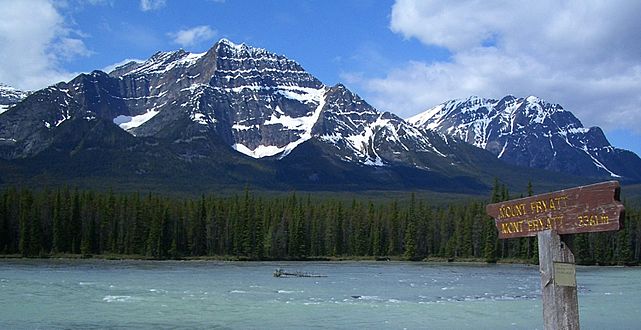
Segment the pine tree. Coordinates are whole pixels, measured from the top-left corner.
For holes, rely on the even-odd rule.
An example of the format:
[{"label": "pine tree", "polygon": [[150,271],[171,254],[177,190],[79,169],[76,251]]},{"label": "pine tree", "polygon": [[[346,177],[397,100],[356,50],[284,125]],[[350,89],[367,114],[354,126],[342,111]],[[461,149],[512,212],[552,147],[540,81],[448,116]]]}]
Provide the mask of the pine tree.
[{"label": "pine tree", "polygon": [[411,195],[409,208],[407,214],[406,221],[406,225],[404,239],[404,258],[411,260],[416,257],[417,244],[416,243],[416,200],[415,195],[413,192]]},{"label": "pine tree", "polygon": [[404,239],[404,248],[405,248],[403,256],[409,260],[413,260],[416,256],[416,228],[414,219],[408,218],[406,224]]},{"label": "pine tree", "polygon": [[205,234],[206,218],[206,214],[205,199],[204,194],[201,198],[196,210],[192,214],[190,225],[190,231],[191,243],[190,248],[192,256],[199,256],[203,255],[206,250]]},{"label": "pine tree", "polygon": [[[616,248],[614,257],[616,262],[620,264],[629,264],[633,260],[631,247],[629,239],[628,227],[624,226],[623,228],[619,230],[616,234]],[[630,218],[626,215],[626,223],[630,223]]]},{"label": "pine tree", "polygon": [[399,229],[398,208],[398,204],[396,200],[394,200],[390,208],[389,213],[389,238],[388,243],[389,241],[387,252],[388,255],[399,255],[399,247],[400,243],[399,234],[400,227]]},{"label": "pine tree", "polygon": [[4,254],[8,253],[10,237],[9,222],[8,210],[7,205],[7,193],[5,190],[0,196],[0,253]]},{"label": "pine tree", "polygon": [[41,217],[40,212],[38,207],[33,207],[31,214],[31,223],[29,227],[30,232],[29,245],[29,251],[28,255],[33,256],[38,256],[43,255],[43,247],[42,249],[43,241],[43,235]]},{"label": "pine tree", "polygon": [[31,238],[31,223],[33,216],[33,197],[30,191],[26,190],[21,191],[20,206],[20,213],[19,230],[20,234],[19,239],[19,249],[20,253],[24,256],[32,256],[30,248],[31,246],[30,240]]},{"label": "pine tree", "polygon": [[76,189],[73,194],[70,218],[68,222],[68,231],[71,243],[71,253],[77,254],[80,253],[80,247],[82,232],[81,215],[80,194],[78,190]]},{"label": "pine tree", "polygon": [[52,232],[53,230],[52,245],[52,253],[56,254],[63,251],[65,231],[64,228],[62,210],[62,197],[59,189],[56,194],[54,205],[53,216],[53,225]]}]

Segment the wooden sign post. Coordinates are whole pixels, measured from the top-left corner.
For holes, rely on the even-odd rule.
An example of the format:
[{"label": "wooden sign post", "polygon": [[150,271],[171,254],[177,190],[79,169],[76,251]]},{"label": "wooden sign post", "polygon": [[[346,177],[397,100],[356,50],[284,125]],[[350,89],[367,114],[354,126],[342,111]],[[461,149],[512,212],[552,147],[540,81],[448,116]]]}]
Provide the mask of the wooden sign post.
[{"label": "wooden sign post", "polygon": [[624,207],[619,200],[620,186],[616,180],[513,200],[488,205],[486,211],[495,221],[501,239],[534,236],[538,236],[539,261],[542,289],[544,325],[546,329],[579,329],[578,304],[574,255],[559,235],[616,230],[620,229],[620,220],[623,216]]}]

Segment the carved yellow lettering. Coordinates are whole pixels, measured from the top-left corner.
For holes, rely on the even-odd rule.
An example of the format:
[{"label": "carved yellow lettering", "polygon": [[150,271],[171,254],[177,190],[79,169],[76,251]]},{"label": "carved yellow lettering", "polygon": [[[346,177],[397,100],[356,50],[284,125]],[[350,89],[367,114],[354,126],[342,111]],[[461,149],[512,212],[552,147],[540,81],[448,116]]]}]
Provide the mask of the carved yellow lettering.
[{"label": "carved yellow lettering", "polygon": [[528,223],[528,231],[540,231],[544,230],[544,223],[542,219],[533,219],[535,220],[530,220]]},{"label": "carved yellow lettering", "polygon": [[528,230],[529,231],[537,231],[535,225],[534,220],[529,220],[528,222],[527,220]]},{"label": "carved yellow lettering", "polygon": [[551,198],[549,201],[549,208],[552,210],[556,210],[556,205],[555,207],[554,199]]},{"label": "carved yellow lettering", "polygon": [[[567,204],[568,196],[566,195],[564,196],[562,196],[555,198],[558,207],[556,208],[559,208],[567,206]],[[563,202],[561,206],[561,201]]]},{"label": "carved yellow lettering", "polygon": [[522,225],[523,221],[517,221],[515,222],[511,222],[510,224],[512,232],[517,232],[517,233],[522,231]]},{"label": "carved yellow lettering", "polygon": [[545,203],[542,201],[538,200],[531,203],[531,208],[533,212],[533,213],[537,214],[536,213],[544,212],[546,209]]},{"label": "carved yellow lettering", "polygon": [[499,210],[499,219],[510,218],[515,217],[519,217],[527,214],[524,203],[520,204],[514,205],[505,205],[500,207]]},{"label": "carved yellow lettering", "polygon": [[609,216],[607,215],[599,215],[590,214],[586,215],[579,215],[577,219],[578,223],[577,222],[578,227],[588,227],[601,225],[610,223],[609,222]]},{"label": "carved yellow lettering", "polygon": [[508,223],[502,223],[501,226],[501,231],[503,234],[507,234],[511,233]]},{"label": "carved yellow lettering", "polygon": [[511,217],[509,206],[502,206],[502,210],[503,216],[504,218],[508,218]]},{"label": "carved yellow lettering", "polygon": [[556,217],[548,217],[546,220],[546,229],[554,229],[556,227],[555,222]]},{"label": "carved yellow lettering", "polygon": [[607,215],[602,215],[601,218],[601,223],[604,224],[608,224],[609,222],[609,216]]}]

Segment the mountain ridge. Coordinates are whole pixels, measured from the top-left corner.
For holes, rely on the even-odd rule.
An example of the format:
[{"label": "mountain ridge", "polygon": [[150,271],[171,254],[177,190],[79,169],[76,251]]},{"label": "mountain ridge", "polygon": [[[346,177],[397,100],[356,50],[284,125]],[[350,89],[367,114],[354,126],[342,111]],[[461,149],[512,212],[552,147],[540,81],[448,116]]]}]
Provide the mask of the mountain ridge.
[{"label": "mountain ridge", "polygon": [[447,101],[407,119],[415,126],[451,135],[478,147],[489,151],[501,159],[515,165],[551,170],[556,172],[577,173],[584,176],[607,177],[624,180],[637,181],[641,178],[641,159],[632,152],[614,147],[610,144],[600,128],[596,127],[585,128],[578,118],[558,104],[549,103],[535,96],[520,98],[509,95],[498,100],[475,97]]},{"label": "mountain ridge", "polygon": [[155,181],[174,184],[179,180],[198,186],[251,184],[280,189],[342,189],[428,189],[448,191],[486,191],[495,176],[516,185],[525,186],[528,179],[535,179],[553,186],[595,180],[531,170],[527,171],[502,162],[487,151],[469,145],[465,140],[437,130],[424,129],[411,124],[391,112],[380,112],[342,84],[326,86],[296,62],[265,50],[222,39],[206,52],[192,53],[182,50],[156,53],[144,62],[129,62],[107,73],[96,70],[32,93],[0,116],[0,156],[5,167],[11,167],[12,173],[0,177],[3,182],[18,182],[29,176],[60,176],[61,182],[77,174],[109,180],[138,182]]}]

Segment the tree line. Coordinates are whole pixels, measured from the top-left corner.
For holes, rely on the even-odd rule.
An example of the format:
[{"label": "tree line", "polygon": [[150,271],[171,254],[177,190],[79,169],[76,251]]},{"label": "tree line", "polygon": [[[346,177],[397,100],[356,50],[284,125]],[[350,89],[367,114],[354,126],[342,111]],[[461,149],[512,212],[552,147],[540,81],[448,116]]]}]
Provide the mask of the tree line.
[{"label": "tree line", "polygon": [[[86,255],[115,255],[142,256],[155,259],[172,259],[209,256],[259,260],[282,259],[301,259],[313,257],[394,257],[415,260],[433,257],[458,260],[471,258],[493,262],[502,259],[537,262],[537,243],[534,237],[498,240],[494,221],[485,214],[485,202],[472,200],[439,207],[408,193],[408,199],[382,202],[360,199],[348,201],[327,199],[294,193],[281,197],[270,197],[246,191],[230,196],[204,195],[198,198],[179,198],[154,194],[101,192],[63,188],[39,190],[8,188],[0,194],[0,253],[6,255],[21,255],[25,257],[44,257],[69,254]],[[617,232],[574,234],[574,251],[578,264],[638,264],[641,259],[641,209],[627,207],[623,229]],[[506,187],[496,183],[488,202],[497,202],[511,198]]]}]

